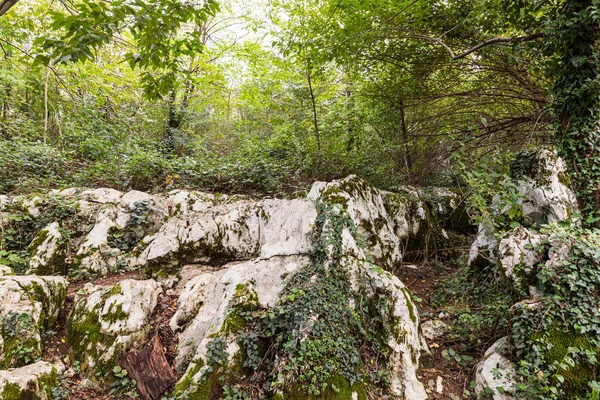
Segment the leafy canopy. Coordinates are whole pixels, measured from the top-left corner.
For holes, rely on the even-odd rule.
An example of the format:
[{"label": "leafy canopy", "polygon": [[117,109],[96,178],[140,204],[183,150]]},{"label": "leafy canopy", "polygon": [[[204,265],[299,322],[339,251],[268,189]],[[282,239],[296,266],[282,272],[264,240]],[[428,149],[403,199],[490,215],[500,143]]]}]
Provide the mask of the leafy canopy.
[{"label": "leafy canopy", "polygon": [[219,8],[216,0],[192,0],[188,1],[170,0],[145,1],[141,0],[121,0],[105,1],[83,0],[73,5],[65,7],[58,11],[50,11],[52,19],[52,28],[58,33],[56,38],[39,37],[34,44],[40,45],[44,52],[36,56],[35,62],[39,64],[51,65],[59,63],[76,62],[96,59],[96,53],[101,46],[114,41],[124,44],[127,51],[122,55],[132,68],[139,67],[142,72],[141,77],[147,97],[154,98],[166,94],[176,85],[177,74],[186,73],[185,56],[191,56],[202,51],[204,46],[201,37],[202,33],[199,28],[210,16],[214,16]]}]

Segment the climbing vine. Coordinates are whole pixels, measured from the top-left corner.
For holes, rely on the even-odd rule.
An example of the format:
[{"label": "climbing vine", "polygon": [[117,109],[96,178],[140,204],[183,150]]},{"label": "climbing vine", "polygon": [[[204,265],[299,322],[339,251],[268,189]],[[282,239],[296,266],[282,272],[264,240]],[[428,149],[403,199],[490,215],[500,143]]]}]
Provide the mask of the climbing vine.
[{"label": "climbing vine", "polygon": [[538,298],[519,303],[514,308],[512,322],[512,339],[517,355],[521,361],[519,373],[524,380],[519,389],[525,399],[587,399],[599,394],[597,365],[600,346],[600,310],[598,306],[598,292],[600,288],[600,231],[550,225],[541,231],[549,237],[543,245],[549,260],[540,266],[537,276],[537,287],[544,294]]},{"label": "climbing vine", "polygon": [[551,58],[546,73],[555,80],[554,89],[554,110],[557,117],[556,132],[561,155],[567,161],[572,182],[588,224],[596,225],[600,219],[600,169],[597,164],[600,157],[600,128],[598,124],[600,101],[598,94],[600,87],[600,48],[598,44],[598,34],[600,27],[600,0],[567,0],[548,20],[546,27],[545,53]]},{"label": "climbing vine", "polygon": [[[385,317],[389,315],[390,301],[384,297],[369,300],[363,289],[357,291],[350,273],[352,263],[351,256],[345,253],[342,236],[345,229],[357,238],[356,227],[348,215],[337,206],[319,201],[317,205],[317,215],[312,234],[313,246],[310,263],[299,270],[290,278],[280,295],[280,300],[274,307],[267,309],[252,308],[237,313],[244,321],[225,321],[224,330],[234,335],[237,342],[243,350],[243,360],[227,361],[224,338],[216,337],[209,343],[206,360],[208,380],[214,379],[209,375],[218,371],[222,397],[228,399],[269,398],[346,399],[354,392],[360,400],[366,400],[366,385],[375,392],[385,393],[390,384],[386,362],[389,351],[384,338],[395,329]],[[247,376],[246,382],[241,382],[239,376]],[[234,380],[227,378],[236,375]]]}]

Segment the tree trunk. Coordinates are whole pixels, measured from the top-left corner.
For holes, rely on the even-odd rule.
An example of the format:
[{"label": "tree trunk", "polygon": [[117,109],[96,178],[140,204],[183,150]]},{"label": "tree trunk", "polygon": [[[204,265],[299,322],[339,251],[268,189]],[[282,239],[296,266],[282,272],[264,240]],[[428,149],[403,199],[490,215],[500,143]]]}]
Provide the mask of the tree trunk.
[{"label": "tree trunk", "polygon": [[315,134],[315,138],[317,143],[317,151],[316,170],[317,174],[320,169],[321,157],[321,144],[320,135],[317,116],[316,102],[315,95],[313,90],[311,72],[309,67],[307,64],[306,72],[306,76],[308,84],[312,108],[313,118],[313,122]]},{"label": "tree trunk", "polygon": [[401,134],[404,153],[405,162],[407,171],[409,173],[412,168],[413,164],[412,163],[412,158],[410,152],[408,140],[408,136],[405,118],[405,109],[403,99],[399,97],[399,107],[401,119]]},{"label": "tree trunk", "polygon": [[47,143],[47,139],[48,121],[49,117],[48,100],[48,86],[49,72],[49,68],[46,68],[45,72],[46,72],[45,76],[44,89],[44,119],[43,142],[45,146]]},{"label": "tree trunk", "polygon": [[150,345],[140,350],[119,353],[116,361],[119,366],[127,371],[129,377],[134,378],[139,393],[142,400],[156,400],[160,399],[162,395],[176,380],[173,370],[167,361],[164,348],[158,335],[151,340]]}]

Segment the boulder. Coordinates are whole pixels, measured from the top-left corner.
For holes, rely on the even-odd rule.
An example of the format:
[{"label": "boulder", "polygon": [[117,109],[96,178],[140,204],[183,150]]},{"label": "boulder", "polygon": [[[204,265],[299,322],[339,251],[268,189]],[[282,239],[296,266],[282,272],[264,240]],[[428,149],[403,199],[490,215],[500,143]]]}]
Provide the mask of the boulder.
[{"label": "boulder", "polygon": [[296,199],[294,200],[265,200],[257,202],[241,201],[230,204],[208,206],[201,211],[186,215],[179,215],[172,218],[154,235],[146,239],[147,247],[138,258],[133,261],[131,265],[142,265],[151,270],[171,269],[179,267],[183,263],[198,262],[213,264],[226,264],[227,262],[248,260],[258,257],[269,257],[281,255],[308,254],[312,247],[308,236],[316,214],[314,203],[306,200]]},{"label": "boulder", "polygon": [[11,267],[4,265],[0,265],[0,276],[14,275],[14,273]]},{"label": "boulder", "polygon": [[152,280],[141,281],[128,279],[111,286],[104,286],[87,284],[84,289],[76,294],[73,307],[67,322],[67,340],[71,349],[72,359],[80,361],[82,375],[92,380],[100,380],[113,378],[110,374],[115,365],[116,357],[121,350],[127,350],[144,343],[150,330],[149,318],[157,303],[158,297],[162,290],[156,281]]},{"label": "boulder", "polygon": [[[564,160],[558,156],[555,150],[544,149],[537,152],[526,151],[518,154],[511,163],[511,177],[516,181],[519,194],[518,206],[524,217],[522,224],[526,229],[537,230],[543,224],[563,222],[580,223],[576,218],[578,214],[577,200],[574,193],[570,188]],[[505,235],[505,231],[497,232],[495,227],[490,223],[479,225],[477,236],[471,246],[468,257],[468,265],[481,266],[493,265],[498,263],[498,247],[500,243],[497,236]],[[496,199],[491,208],[496,215],[508,212],[507,207],[502,208]],[[505,246],[509,244],[509,240],[504,242]],[[515,247],[514,241],[511,246]],[[506,259],[508,263],[513,262]]]},{"label": "boulder", "polygon": [[28,248],[29,256],[28,263],[29,265],[28,274],[44,275],[65,274],[66,244],[60,231],[58,222],[55,221],[47,226],[37,234]]},{"label": "boulder", "polygon": [[548,149],[543,149],[536,152],[523,152],[517,155],[511,164],[511,176],[519,181],[518,186],[519,193],[522,197],[520,204],[524,215],[536,225],[565,221],[570,223],[579,211],[575,195],[570,187],[566,164],[564,160],[558,156],[556,150]]},{"label": "boulder", "polygon": [[40,333],[42,329],[49,329],[53,327],[66,296],[68,283],[63,277],[23,276],[7,275],[9,276],[0,276],[0,349],[0,368],[24,365],[32,361],[40,356],[42,349]]},{"label": "boulder", "polygon": [[0,399],[5,400],[22,400],[26,399],[45,400],[51,400],[55,398],[52,392],[52,388],[59,386],[58,375],[61,371],[55,366],[47,362],[40,361],[33,364],[18,368],[14,368],[6,370],[0,370]]},{"label": "boulder", "polygon": [[543,242],[547,240],[547,236],[528,229],[523,227],[517,227],[511,231],[507,232],[499,242],[498,251],[498,265],[507,277],[513,281],[518,286],[525,290],[529,290],[530,295],[539,295],[536,285],[537,266],[544,261],[544,251]]},{"label": "boulder", "polygon": [[516,367],[513,362],[506,357],[511,351],[508,337],[504,337],[492,345],[486,352],[483,359],[477,364],[475,378],[477,385],[475,391],[481,393],[488,389],[493,391],[492,400],[515,400],[516,398],[511,395],[515,390],[518,384]]},{"label": "boulder", "polygon": [[[180,369],[190,361],[173,394],[202,398],[211,385],[215,385],[211,359],[216,338],[227,358],[228,368],[240,374],[245,360],[245,349],[236,339],[236,333],[246,327],[244,312],[257,309],[274,310],[281,299],[280,294],[293,274],[311,261],[307,256],[279,256],[269,258],[229,264],[222,269],[201,274],[191,279],[179,297],[177,310],[171,321],[172,330],[179,333],[180,342],[175,366]],[[370,263],[349,257],[346,267],[354,276],[354,291],[351,298],[361,292],[365,300],[376,302],[381,298],[386,298],[387,307],[379,309],[381,314],[377,316],[387,326],[395,328],[382,331],[380,340],[389,347],[389,373],[392,392],[416,400],[426,398],[424,387],[416,376],[420,354],[428,348],[420,333],[418,314],[407,290],[397,277]]]}]

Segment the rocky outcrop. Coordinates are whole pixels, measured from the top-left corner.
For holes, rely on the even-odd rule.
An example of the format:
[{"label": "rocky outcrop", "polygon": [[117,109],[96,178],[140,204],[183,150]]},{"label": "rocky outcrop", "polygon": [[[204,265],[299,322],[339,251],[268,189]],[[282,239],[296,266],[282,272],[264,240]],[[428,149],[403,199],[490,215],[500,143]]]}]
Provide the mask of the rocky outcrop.
[{"label": "rocky outcrop", "polygon": [[536,152],[525,152],[517,156],[511,165],[511,175],[519,181],[518,189],[521,196],[520,205],[524,215],[534,224],[538,226],[542,224],[565,221],[571,222],[578,210],[577,201],[574,193],[570,188],[565,161],[557,155],[556,150],[544,149]]},{"label": "rocky outcrop", "polygon": [[30,246],[29,263],[29,274],[43,275],[64,274],[64,269],[66,253],[65,243],[62,235],[59,229],[59,224],[55,221],[47,226],[36,235]]},{"label": "rocky outcrop", "polygon": [[88,284],[76,295],[73,308],[67,322],[67,340],[70,346],[73,359],[80,361],[82,374],[92,380],[111,380],[110,373],[115,366],[115,359],[119,352],[144,343],[150,330],[148,323],[150,315],[157,303],[158,297],[162,290],[155,280],[140,281],[129,279],[120,282],[113,286],[96,286]]},{"label": "rocky outcrop", "polygon": [[[215,377],[217,369],[233,384],[243,379],[257,358],[248,351],[262,352],[260,343],[250,349],[247,336],[276,341],[286,328],[299,344],[322,334],[316,329],[343,315],[347,320],[337,322],[345,334],[360,336],[359,330],[345,330],[357,315],[363,315],[364,330],[377,327],[373,333],[382,358],[382,367],[390,381],[389,393],[415,400],[426,399],[426,392],[416,376],[421,353],[427,351],[415,305],[407,288],[391,272],[407,258],[448,241],[447,230],[459,203],[451,191],[405,187],[397,192],[379,190],[354,177],[328,183],[316,182],[306,198],[253,200],[242,196],[226,196],[179,190],[157,196],[135,191],[124,193],[110,189],[87,190],[76,188],[52,192],[49,197],[5,198],[2,204],[21,209],[45,228],[31,236],[29,271],[36,273],[68,274],[78,278],[136,269],[155,278],[143,281],[127,279],[109,286],[88,284],[77,292],[67,321],[66,340],[71,350],[70,359],[80,361],[81,376],[102,385],[111,382],[118,353],[139,348],[148,340],[150,317],[163,290],[179,297],[169,325],[179,340],[173,364],[182,375],[173,393],[184,398],[208,398],[211,393],[222,393],[224,383]],[[333,372],[326,384],[328,399],[365,399],[369,383],[351,378],[360,375],[361,354],[357,349],[347,370]],[[343,289],[333,304],[316,302],[297,309],[298,315],[286,315],[288,323],[270,336],[256,327],[292,311],[295,297],[304,300],[311,296],[327,298],[327,290]],[[297,398],[299,387],[277,387],[279,398]],[[75,211],[76,222],[54,217],[64,213],[65,203]],[[279,371],[283,359],[276,354],[268,368]],[[346,350],[330,356],[344,358],[353,347],[340,347]],[[349,346],[358,338],[347,337]],[[329,287],[320,284],[332,279]],[[322,236],[329,231],[334,237]]]},{"label": "rocky outcrop", "polygon": [[0,349],[0,368],[5,368],[24,365],[39,357],[42,350],[40,330],[52,327],[56,320],[65,298],[68,283],[63,277],[48,277],[28,275],[24,276],[6,275],[8,276],[0,276]]},{"label": "rocky outcrop", "polygon": [[[578,206],[574,193],[570,188],[565,163],[557,154],[555,150],[544,149],[537,152],[525,152],[518,155],[511,164],[511,176],[517,183],[517,188],[519,195],[518,206],[523,217],[522,224],[524,228],[536,230],[543,224],[561,222],[570,222],[577,223]],[[486,265],[499,263],[498,256],[503,257],[507,265],[515,261],[507,258],[506,248],[511,242],[511,247],[519,252],[517,258],[524,254],[513,241],[521,241],[516,237],[531,235],[522,231],[512,238],[505,237],[502,255],[498,253],[500,242],[498,238],[507,232],[497,232],[492,223],[480,224],[477,236],[470,249],[468,260],[469,265]],[[496,203],[493,208],[496,215],[508,213],[508,208]]]}]

